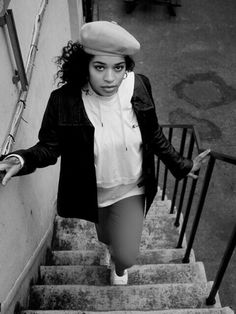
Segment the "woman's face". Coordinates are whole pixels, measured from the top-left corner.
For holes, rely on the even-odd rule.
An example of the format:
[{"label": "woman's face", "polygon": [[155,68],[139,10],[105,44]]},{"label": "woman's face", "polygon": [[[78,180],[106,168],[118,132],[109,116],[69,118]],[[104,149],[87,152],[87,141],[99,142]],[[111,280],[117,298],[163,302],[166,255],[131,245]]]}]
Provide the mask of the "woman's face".
[{"label": "woman's face", "polygon": [[113,56],[94,56],[91,60],[89,64],[89,81],[94,91],[98,94],[102,96],[110,96],[116,93],[123,79],[125,74],[126,68],[125,58],[122,56],[115,55]]}]

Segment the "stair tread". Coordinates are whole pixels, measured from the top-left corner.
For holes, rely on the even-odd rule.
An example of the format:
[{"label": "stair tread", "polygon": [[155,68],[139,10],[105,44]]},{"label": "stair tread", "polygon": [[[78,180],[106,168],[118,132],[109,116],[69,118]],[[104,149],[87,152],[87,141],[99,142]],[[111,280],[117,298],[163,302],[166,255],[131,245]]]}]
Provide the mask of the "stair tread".
[{"label": "stair tread", "polygon": [[[233,314],[234,312],[228,307],[225,307],[221,308],[213,308],[203,309],[205,308],[197,309],[175,309],[148,311],[105,311],[107,312],[100,311],[99,314]],[[59,310],[39,311],[41,310],[27,310],[20,313],[23,314],[97,314],[98,312],[87,311]]]},{"label": "stair tread", "polygon": [[31,287],[30,309],[39,309],[43,310],[50,309],[61,309],[97,311],[124,310],[159,310],[169,308],[189,308],[187,307],[198,308],[205,307],[205,300],[208,288],[206,283],[191,284],[165,284],[125,286],[97,286],[75,285],[61,285],[57,286],[53,285],[35,286]]},{"label": "stair tread", "polygon": [[[94,224],[76,219],[63,219],[57,220],[57,226],[54,239],[53,245],[53,249],[56,250],[60,249],[63,250],[95,249],[98,245],[97,237],[95,229]],[[144,226],[142,234],[141,243],[141,249],[166,248],[174,248],[177,243],[179,235],[179,228],[174,227],[174,222],[175,218],[171,215],[165,215],[157,218],[153,218],[144,222]],[[77,241],[79,237],[80,241]]]},{"label": "stair tread", "polygon": [[[56,251],[52,251],[48,257],[47,265],[100,265],[99,252],[92,250],[58,250]],[[141,250],[136,262],[137,265],[148,264],[182,263],[182,260],[185,254],[185,249],[183,248],[178,249],[174,248],[168,249],[143,250]],[[195,257],[192,249],[190,257],[190,262],[195,262]]]},{"label": "stair tread", "polygon": [[[71,234],[77,233],[81,231],[91,230],[89,229],[95,230],[95,225],[91,222],[80,219],[74,218],[62,218],[57,216],[57,217],[55,221],[57,229],[56,232],[61,232],[64,230],[68,233],[73,233]],[[147,215],[147,217],[144,221],[144,228],[150,228],[149,224],[150,225],[157,225],[161,227],[161,226],[165,224],[169,224],[173,225],[173,224],[175,220],[175,215],[169,214],[164,214],[160,216],[152,216],[152,214],[150,220]]]},{"label": "stair tread", "polygon": [[[199,262],[186,264],[163,264],[135,265],[128,270],[129,274],[129,285],[157,283],[157,284],[164,283],[176,283],[207,282],[203,263]],[[78,266],[41,266],[40,269],[41,279],[40,284],[53,284],[57,285],[66,284],[88,284],[105,285],[109,284],[109,279],[110,271],[104,266]]]}]

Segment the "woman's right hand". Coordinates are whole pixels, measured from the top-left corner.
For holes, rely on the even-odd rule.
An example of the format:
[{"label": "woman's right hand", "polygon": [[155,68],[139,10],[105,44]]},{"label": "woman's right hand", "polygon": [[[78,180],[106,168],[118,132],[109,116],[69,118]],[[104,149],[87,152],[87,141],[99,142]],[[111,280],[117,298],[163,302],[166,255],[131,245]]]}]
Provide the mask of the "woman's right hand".
[{"label": "woman's right hand", "polygon": [[5,186],[12,176],[16,175],[22,167],[21,163],[19,159],[20,158],[14,157],[13,156],[8,158],[0,162],[0,180],[2,184],[3,185]]}]

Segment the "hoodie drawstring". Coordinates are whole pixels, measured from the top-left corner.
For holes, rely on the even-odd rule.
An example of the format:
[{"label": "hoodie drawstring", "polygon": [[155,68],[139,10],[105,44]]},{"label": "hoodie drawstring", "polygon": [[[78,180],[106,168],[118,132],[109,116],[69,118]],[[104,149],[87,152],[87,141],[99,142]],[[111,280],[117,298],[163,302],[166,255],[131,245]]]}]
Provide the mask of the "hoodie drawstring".
[{"label": "hoodie drawstring", "polygon": [[102,128],[104,126],[103,121],[102,113],[101,106],[99,99],[98,99],[99,113],[99,117]]},{"label": "hoodie drawstring", "polygon": [[[119,94],[117,94],[117,98],[118,102],[120,117],[121,125],[123,140],[125,150],[128,151],[127,143],[126,138],[125,130],[124,121],[123,113],[120,99]],[[99,98],[97,98],[98,102],[99,110],[99,116],[100,122],[102,127],[104,127],[103,119],[102,110]]]},{"label": "hoodie drawstring", "polygon": [[118,93],[118,100],[120,113],[121,123],[123,138],[125,150],[128,151],[126,139],[125,129],[124,124],[124,120],[122,108],[120,98]]}]

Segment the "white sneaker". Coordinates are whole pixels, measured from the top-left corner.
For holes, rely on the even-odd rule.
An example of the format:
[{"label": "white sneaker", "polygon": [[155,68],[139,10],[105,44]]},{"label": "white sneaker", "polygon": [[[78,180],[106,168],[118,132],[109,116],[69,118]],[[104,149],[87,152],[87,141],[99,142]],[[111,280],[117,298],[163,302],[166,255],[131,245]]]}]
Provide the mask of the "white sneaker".
[{"label": "white sneaker", "polygon": [[118,276],[116,273],[115,269],[115,265],[113,261],[111,261],[111,266],[110,281],[111,285],[127,285],[128,281],[128,272],[126,268],[124,271],[124,275],[122,276]]},{"label": "white sneaker", "polygon": [[101,252],[100,255],[100,265],[105,266],[107,266],[109,269],[111,261],[111,257],[110,253],[109,246],[105,245],[103,245],[100,252]]}]

